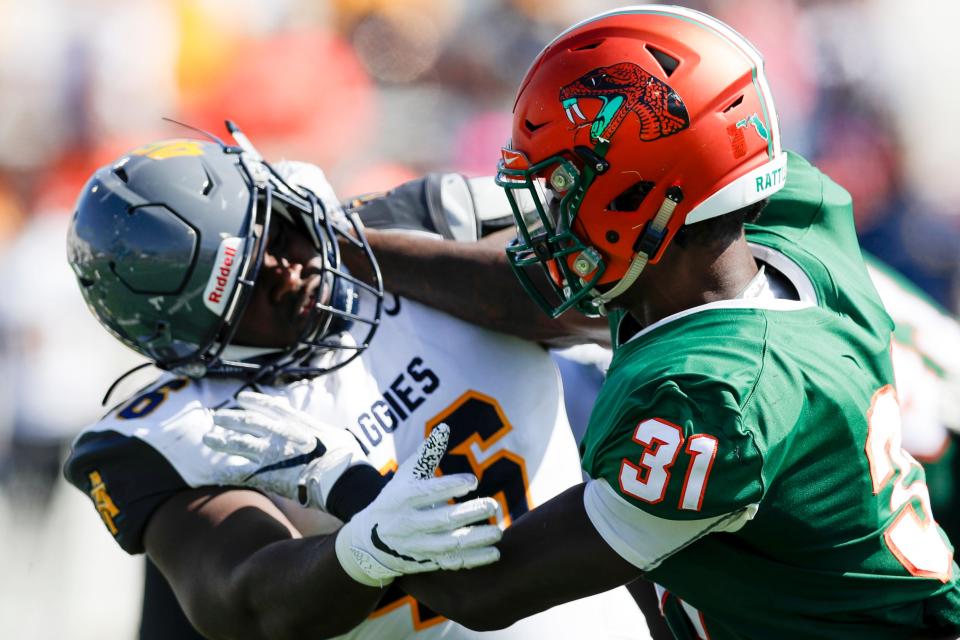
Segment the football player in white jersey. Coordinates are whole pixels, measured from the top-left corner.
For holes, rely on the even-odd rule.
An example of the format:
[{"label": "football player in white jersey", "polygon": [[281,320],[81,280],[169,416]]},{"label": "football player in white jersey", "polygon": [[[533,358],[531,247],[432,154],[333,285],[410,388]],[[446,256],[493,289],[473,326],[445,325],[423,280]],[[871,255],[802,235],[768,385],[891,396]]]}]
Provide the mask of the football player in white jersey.
[{"label": "football player in white jersey", "polygon": [[[623,588],[571,603],[490,634],[478,634],[440,617],[389,585],[392,576],[418,569],[471,567],[493,560],[494,526],[460,527],[489,517],[496,505],[500,527],[581,480],[577,450],[565,418],[558,376],[543,347],[483,329],[401,298],[351,276],[341,261],[351,257],[375,275],[378,268],[355,216],[341,214],[320,170],[292,163],[277,169],[264,162],[237,131],[238,146],[198,140],[165,141],[136,149],[94,175],[81,194],[68,242],[69,259],[89,307],[112,334],[168,372],[80,433],[64,469],[68,479],[91,498],[106,527],[127,553],[147,553],[171,584],[193,625],[210,637],[289,637],[414,638],[646,637],[643,618]],[[249,387],[261,391],[277,417],[294,408],[307,415],[315,438],[300,449],[286,443],[287,458],[266,468],[248,468],[248,458],[229,454],[231,442],[213,438],[213,409],[228,419],[240,393]],[[420,479],[416,449],[430,430],[441,423],[447,424],[448,452],[439,462],[440,482]],[[297,501],[231,486],[226,469]],[[271,442],[256,439],[256,424],[234,424],[249,436],[242,444],[269,449]],[[299,484],[304,468],[325,470],[323,483]],[[516,388],[515,376],[540,382],[537,395]],[[409,524],[436,512],[443,521]],[[349,453],[332,460],[322,454],[327,449]],[[203,438],[228,450],[217,453]]]}]

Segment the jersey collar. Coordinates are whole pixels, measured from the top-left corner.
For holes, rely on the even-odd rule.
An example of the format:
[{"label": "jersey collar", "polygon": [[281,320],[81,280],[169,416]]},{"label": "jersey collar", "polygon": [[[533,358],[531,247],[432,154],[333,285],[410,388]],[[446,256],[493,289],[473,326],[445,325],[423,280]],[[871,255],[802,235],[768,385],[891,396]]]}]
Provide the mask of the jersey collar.
[{"label": "jersey collar", "polygon": [[[771,248],[755,243],[748,243],[753,255],[761,264],[761,271],[745,289],[745,293],[750,290],[768,292],[770,287],[764,286],[766,279],[763,273],[763,264],[768,264],[779,271],[792,283],[799,295],[799,300],[785,299],[764,295],[716,301],[687,309],[666,317],[636,332],[629,338],[618,342],[622,346],[645,335],[662,326],[693,314],[715,309],[760,309],[780,311],[797,311],[817,305],[817,298],[811,280],[799,266],[785,255]],[[616,335],[622,335],[621,330],[630,314],[624,314],[620,321]],[[757,282],[761,278],[764,282]]]}]

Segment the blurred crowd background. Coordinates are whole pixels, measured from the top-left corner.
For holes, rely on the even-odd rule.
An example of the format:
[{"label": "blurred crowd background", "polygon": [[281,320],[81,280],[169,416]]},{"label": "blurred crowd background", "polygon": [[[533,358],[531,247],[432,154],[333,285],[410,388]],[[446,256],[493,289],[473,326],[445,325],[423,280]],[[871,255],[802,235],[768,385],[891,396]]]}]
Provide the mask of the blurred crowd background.
[{"label": "blurred crowd background", "polygon": [[[59,479],[58,466],[73,435],[102,412],[100,399],[112,380],[139,361],[103,332],[84,307],[64,257],[65,231],[76,196],[91,171],[148,140],[193,134],[162,119],[173,118],[223,135],[223,118],[234,119],[267,157],[319,162],[341,196],[383,189],[431,170],[454,170],[473,175],[492,174],[500,147],[508,139],[513,93],[532,58],[556,33],[577,20],[622,3],[604,0],[39,0],[0,0],[0,471],[0,638],[131,638],[137,625],[140,563],[117,549],[82,496]],[[806,155],[852,193],[863,247],[899,270],[954,313],[960,302],[960,182],[955,154],[960,135],[959,2],[941,0],[702,0],[679,3],[712,13],[741,31],[764,52],[787,147]]]}]

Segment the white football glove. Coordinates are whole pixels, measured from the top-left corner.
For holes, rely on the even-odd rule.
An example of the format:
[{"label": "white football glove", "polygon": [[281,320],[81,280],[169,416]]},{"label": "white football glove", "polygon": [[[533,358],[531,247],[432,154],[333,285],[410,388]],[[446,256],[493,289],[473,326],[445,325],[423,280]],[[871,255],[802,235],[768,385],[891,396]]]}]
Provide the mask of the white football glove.
[{"label": "white football glove", "polygon": [[493,546],[503,534],[497,526],[489,524],[465,526],[488,519],[498,512],[498,504],[493,498],[477,498],[460,504],[447,504],[448,500],[465,495],[477,487],[477,478],[471,474],[433,475],[446,449],[450,428],[442,423],[432,431],[415,454],[406,460],[376,499],[341,528],[336,537],[336,554],[343,568],[354,580],[369,586],[383,587],[399,575],[444,569],[453,570],[487,565],[499,559],[499,551]]},{"label": "white football glove", "polygon": [[313,416],[293,408],[286,399],[248,391],[238,394],[237,401],[242,409],[220,409],[213,414],[214,426],[203,437],[203,442],[212,449],[235,457],[225,459],[214,471],[214,480],[223,485],[251,487],[298,501],[301,505],[326,510],[326,501],[331,489],[344,472],[351,466],[368,462],[357,440],[348,430],[328,425]]},{"label": "white football glove", "polygon": [[273,164],[274,169],[286,183],[295,188],[304,188],[312,191],[323,204],[326,214],[333,224],[347,230],[352,227],[347,220],[342,204],[325,175],[324,171],[318,166],[307,162],[288,160],[284,160]]}]

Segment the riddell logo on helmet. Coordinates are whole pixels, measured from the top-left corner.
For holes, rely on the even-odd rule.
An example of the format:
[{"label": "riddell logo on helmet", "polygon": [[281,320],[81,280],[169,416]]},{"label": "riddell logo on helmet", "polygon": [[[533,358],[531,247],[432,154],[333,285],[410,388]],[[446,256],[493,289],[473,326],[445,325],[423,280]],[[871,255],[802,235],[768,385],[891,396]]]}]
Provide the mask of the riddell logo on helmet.
[{"label": "riddell logo on helmet", "polygon": [[203,300],[206,307],[218,315],[222,314],[228,302],[236,280],[241,257],[243,253],[244,240],[237,237],[227,237],[221,243],[204,294]]}]

